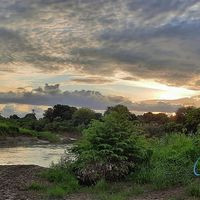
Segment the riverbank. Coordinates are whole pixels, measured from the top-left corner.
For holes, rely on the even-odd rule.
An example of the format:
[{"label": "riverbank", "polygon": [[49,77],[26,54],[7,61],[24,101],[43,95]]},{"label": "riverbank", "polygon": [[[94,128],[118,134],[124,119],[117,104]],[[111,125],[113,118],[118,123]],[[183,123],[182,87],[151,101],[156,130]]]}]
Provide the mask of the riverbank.
[{"label": "riverbank", "polygon": [[38,174],[42,172],[45,168],[37,166],[31,165],[14,165],[10,166],[4,165],[6,166],[0,166],[0,200],[37,200],[41,199],[41,197],[38,193],[28,190],[28,186],[34,181],[41,181],[38,176]]},{"label": "riverbank", "polygon": [[[49,183],[38,175],[47,170],[46,168],[41,167],[34,165],[14,165],[10,166],[6,165],[4,166],[0,166],[0,200],[39,200],[48,199],[57,200],[57,198],[49,198],[45,196],[40,191],[35,188],[37,190],[31,190],[30,187],[34,187],[34,183],[39,183],[42,185],[47,185],[51,183]],[[161,200],[179,200],[177,199],[186,200],[195,200],[195,198],[189,198],[185,193],[185,189],[182,187],[175,187],[170,189],[159,191],[155,191],[146,189],[142,191],[137,188],[133,185],[135,192],[124,200],[156,200],[154,199]],[[63,200],[99,200],[98,196],[95,196],[94,193],[99,191],[94,191],[92,192],[86,188],[86,190],[82,190],[79,192],[70,196],[66,196],[59,199]],[[127,183],[121,183],[121,191],[125,187]]]},{"label": "riverbank", "polygon": [[[17,136],[13,137],[7,136],[3,136],[5,137],[0,137],[0,148],[3,147],[23,146],[30,145],[42,145],[54,143],[54,142],[52,142],[46,139],[40,139],[36,137],[26,136]],[[58,144],[67,144],[72,143],[78,139],[80,138],[80,134],[65,133],[63,134],[57,135],[58,140],[55,143]]]}]

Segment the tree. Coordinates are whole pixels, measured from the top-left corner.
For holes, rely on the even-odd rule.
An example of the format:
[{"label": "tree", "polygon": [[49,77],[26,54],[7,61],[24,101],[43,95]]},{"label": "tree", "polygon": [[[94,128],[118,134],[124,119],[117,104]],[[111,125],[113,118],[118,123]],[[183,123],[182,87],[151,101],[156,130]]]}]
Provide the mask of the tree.
[{"label": "tree", "polygon": [[88,129],[84,130],[83,137],[74,148],[74,152],[75,152],[77,156],[76,167],[75,171],[81,182],[87,184],[91,184],[101,179],[113,181],[123,178],[131,172],[139,168],[140,165],[148,162],[150,157],[150,152],[147,146],[146,139],[138,134],[137,133],[137,129],[132,122],[127,119],[127,117],[116,112],[111,113],[106,115],[102,118],[102,121],[94,120],[90,125]]},{"label": "tree", "polygon": [[104,114],[105,115],[110,114],[112,112],[116,112],[127,117],[129,120],[137,120],[137,119],[136,115],[130,112],[126,106],[122,105],[118,104],[120,105],[117,105],[113,107],[108,107]]},{"label": "tree", "polygon": [[32,121],[33,120],[37,120],[37,119],[34,113],[28,113],[28,115],[27,113],[23,119],[25,120],[29,120]]},{"label": "tree", "polygon": [[97,119],[97,117],[100,117],[92,110],[87,108],[81,108],[77,110],[73,115],[72,119],[75,126],[82,125],[87,125],[92,121],[90,120]]},{"label": "tree", "polygon": [[186,114],[191,110],[195,108],[193,107],[189,106],[191,107],[182,107],[177,110],[175,117],[175,122],[178,123],[184,124],[186,119]]},{"label": "tree", "polygon": [[52,108],[48,108],[44,113],[43,115],[45,119],[50,120],[48,121],[52,122],[54,118],[53,113],[53,109]]},{"label": "tree", "polygon": [[11,115],[10,118],[10,119],[17,120],[21,118],[18,116],[18,115],[14,114],[15,115]]},{"label": "tree", "polygon": [[70,120],[72,119],[72,115],[73,115],[76,110],[77,112],[77,108],[68,106],[69,105],[62,105],[58,104],[56,105],[52,108],[50,108],[44,112],[44,118],[48,119],[51,123],[54,119],[58,118],[62,120],[60,121],[66,120]]},{"label": "tree", "polygon": [[185,128],[186,128],[188,133],[193,133],[193,134],[197,132],[198,126],[200,123],[200,108],[192,108],[188,109],[185,115]]},{"label": "tree", "polygon": [[147,112],[149,113],[145,113],[141,116],[141,120],[146,123],[153,123],[161,125],[162,124],[168,123],[170,120],[168,116],[164,113],[161,113],[155,114],[151,112]]}]

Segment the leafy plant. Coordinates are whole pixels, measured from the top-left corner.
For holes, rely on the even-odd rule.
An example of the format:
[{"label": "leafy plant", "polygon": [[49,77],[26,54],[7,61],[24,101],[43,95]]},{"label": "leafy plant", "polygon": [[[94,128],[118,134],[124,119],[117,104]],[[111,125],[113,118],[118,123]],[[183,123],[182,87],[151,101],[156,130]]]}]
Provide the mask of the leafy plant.
[{"label": "leafy plant", "polygon": [[137,169],[142,163],[148,162],[150,156],[150,152],[148,148],[147,142],[145,138],[137,134],[137,127],[132,123],[129,120],[125,115],[121,115],[117,112],[113,112],[107,115],[100,121],[94,121],[84,132],[83,138],[78,143],[74,150],[78,158],[75,171],[80,181],[86,184],[92,184],[103,178],[113,181],[123,178],[130,173],[130,171]]}]

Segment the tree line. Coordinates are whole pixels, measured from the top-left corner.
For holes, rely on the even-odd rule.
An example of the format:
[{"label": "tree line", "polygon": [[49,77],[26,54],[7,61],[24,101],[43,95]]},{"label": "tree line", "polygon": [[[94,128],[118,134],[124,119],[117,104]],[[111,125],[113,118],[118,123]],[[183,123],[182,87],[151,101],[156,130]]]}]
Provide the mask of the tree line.
[{"label": "tree line", "polygon": [[[69,132],[79,133],[86,128],[94,120],[99,120],[101,121],[103,117],[113,112],[116,112],[127,117],[128,120],[135,124],[138,128],[140,132],[148,136],[162,136],[162,135],[174,132],[179,132],[187,134],[195,134],[200,131],[200,108],[190,107],[182,107],[178,109],[174,115],[169,116],[165,113],[156,113],[148,112],[141,115],[136,115],[129,111],[127,107],[123,105],[119,105],[108,107],[106,111],[102,114],[88,108],[78,108],[67,105],[58,104],[45,110],[42,118],[37,119],[34,111],[25,115],[25,116],[21,118],[15,114],[6,119],[14,122],[21,127],[29,129],[36,131],[49,131],[58,133]],[[5,120],[2,116],[1,118]]]}]

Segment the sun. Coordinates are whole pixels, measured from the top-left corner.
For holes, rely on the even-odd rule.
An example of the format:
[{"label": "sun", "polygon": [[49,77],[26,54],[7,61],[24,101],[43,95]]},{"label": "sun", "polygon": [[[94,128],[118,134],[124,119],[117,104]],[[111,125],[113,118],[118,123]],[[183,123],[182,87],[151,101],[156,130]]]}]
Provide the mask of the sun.
[{"label": "sun", "polygon": [[158,96],[160,96],[157,98],[164,100],[174,100],[182,98],[189,97],[195,94],[193,94],[193,91],[183,88],[171,87],[170,87],[168,88],[164,91],[159,94]]}]

